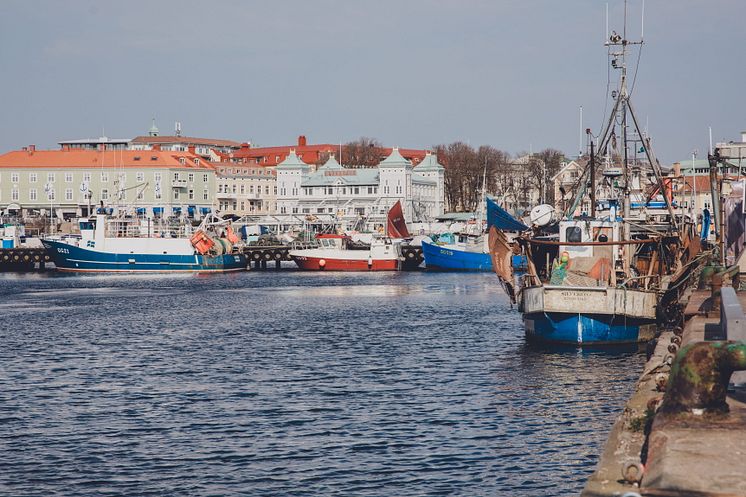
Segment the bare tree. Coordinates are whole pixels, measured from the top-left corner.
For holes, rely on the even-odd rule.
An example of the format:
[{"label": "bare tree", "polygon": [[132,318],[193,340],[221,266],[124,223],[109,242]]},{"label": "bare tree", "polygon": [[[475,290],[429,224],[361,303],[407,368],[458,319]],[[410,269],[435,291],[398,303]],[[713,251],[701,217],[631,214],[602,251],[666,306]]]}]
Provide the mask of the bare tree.
[{"label": "bare tree", "polygon": [[337,159],[342,161],[346,167],[376,167],[385,156],[385,150],[379,141],[373,138],[362,137],[354,141],[346,143],[342,148],[342,157]]}]

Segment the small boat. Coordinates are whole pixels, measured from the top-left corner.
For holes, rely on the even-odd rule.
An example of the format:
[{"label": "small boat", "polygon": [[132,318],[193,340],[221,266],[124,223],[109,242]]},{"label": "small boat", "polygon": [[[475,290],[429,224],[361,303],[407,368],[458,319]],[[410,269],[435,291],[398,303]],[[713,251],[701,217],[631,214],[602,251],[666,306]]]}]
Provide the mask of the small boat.
[{"label": "small boat", "polygon": [[93,217],[79,219],[80,237],[69,236],[58,239],[43,239],[43,243],[58,270],[77,272],[221,272],[245,270],[247,265],[246,256],[233,248],[238,239],[228,223],[214,216],[205,218],[199,228],[192,233],[154,230],[149,221],[143,230],[142,220],[135,218],[118,218],[110,219],[100,214]]},{"label": "small boat", "polygon": [[289,255],[295,261],[299,268],[306,270],[346,271],[394,271],[399,270],[401,266],[400,241],[387,237],[377,237],[372,239],[370,246],[363,249],[353,249],[351,237],[345,235],[333,234],[320,234],[315,237],[320,246],[316,248],[290,251]]},{"label": "small boat", "polygon": [[[492,271],[493,269],[487,237],[483,232],[483,228],[478,228],[478,233],[463,232],[457,234],[453,240],[445,243],[440,243],[440,239],[435,243],[422,242],[422,250],[426,269],[462,271]],[[516,219],[490,198],[486,196],[487,228],[495,226],[504,231],[520,232],[528,229],[528,227]]]},{"label": "small boat", "polygon": [[443,244],[424,240],[422,244],[422,251],[427,269],[465,271],[492,271],[492,262],[486,246],[485,236],[461,233],[457,235],[457,239],[450,243]]}]

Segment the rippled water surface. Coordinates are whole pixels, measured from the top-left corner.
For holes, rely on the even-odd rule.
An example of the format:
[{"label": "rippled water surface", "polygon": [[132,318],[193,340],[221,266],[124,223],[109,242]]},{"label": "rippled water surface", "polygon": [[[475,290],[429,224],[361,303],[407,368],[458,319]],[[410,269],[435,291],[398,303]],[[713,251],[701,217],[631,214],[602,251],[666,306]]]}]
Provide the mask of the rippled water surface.
[{"label": "rippled water surface", "polygon": [[338,495],[342,496],[479,495],[576,495],[593,469],[612,422],[630,393],[644,358],[632,351],[537,350],[525,344],[519,313],[511,311],[492,274],[404,273],[333,274],[284,271],[202,276],[0,276],[0,495]]}]

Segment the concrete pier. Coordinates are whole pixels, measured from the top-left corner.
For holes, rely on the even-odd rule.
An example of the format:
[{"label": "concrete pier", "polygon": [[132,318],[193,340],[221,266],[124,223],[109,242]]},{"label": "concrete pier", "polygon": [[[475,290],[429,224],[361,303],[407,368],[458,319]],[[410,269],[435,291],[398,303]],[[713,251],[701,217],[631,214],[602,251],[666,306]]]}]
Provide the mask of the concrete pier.
[{"label": "concrete pier", "polygon": [[[595,472],[588,481],[581,495],[585,497],[622,496],[629,492],[643,496],[694,496],[723,497],[746,496],[746,386],[743,373],[734,373],[726,395],[727,413],[699,409],[677,412],[660,411],[660,407],[671,378],[671,364],[682,359],[681,348],[700,342],[711,343],[725,339],[718,302],[710,298],[711,291],[694,291],[688,295],[684,315],[686,320],[684,328],[662,332],[638,382],[634,393],[614,425]],[[736,294],[742,308],[746,308],[746,292]]]}]

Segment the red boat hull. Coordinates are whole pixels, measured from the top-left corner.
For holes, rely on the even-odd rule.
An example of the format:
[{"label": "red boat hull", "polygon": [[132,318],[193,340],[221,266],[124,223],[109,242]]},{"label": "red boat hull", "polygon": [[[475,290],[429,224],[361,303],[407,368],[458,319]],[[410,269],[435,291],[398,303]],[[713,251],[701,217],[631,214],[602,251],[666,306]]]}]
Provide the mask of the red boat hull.
[{"label": "red boat hull", "polygon": [[345,271],[394,271],[399,270],[399,263],[398,259],[359,260],[349,259],[341,259],[305,256],[291,256],[299,267],[304,270]]}]

